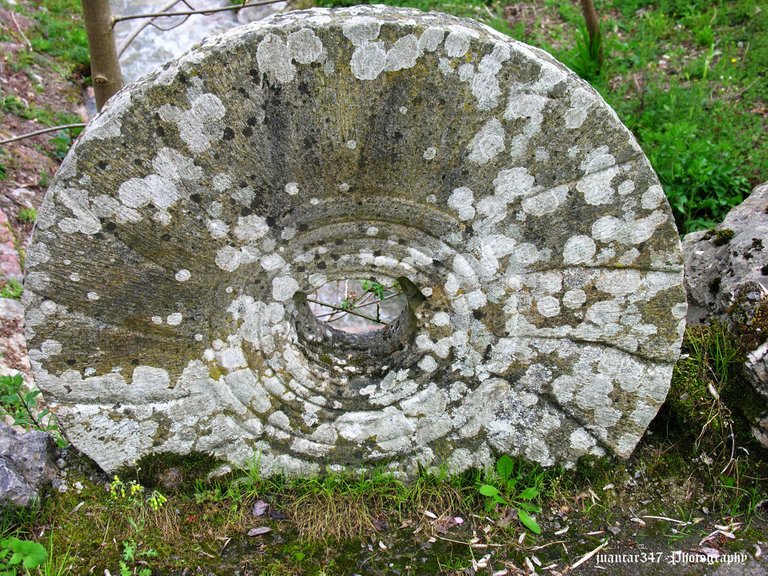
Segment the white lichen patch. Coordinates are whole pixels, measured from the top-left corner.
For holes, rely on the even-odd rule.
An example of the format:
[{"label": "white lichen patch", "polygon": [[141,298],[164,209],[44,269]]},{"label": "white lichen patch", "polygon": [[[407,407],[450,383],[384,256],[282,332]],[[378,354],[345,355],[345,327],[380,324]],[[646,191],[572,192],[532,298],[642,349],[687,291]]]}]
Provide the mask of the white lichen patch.
[{"label": "white lichen patch", "polygon": [[563,251],[563,260],[564,264],[587,264],[591,263],[596,251],[596,245],[594,241],[591,237],[583,235],[579,235],[569,238],[566,242]]},{"label": "white lichen patch", "polygon": [[418,39],[413,34],[409,34],[398,39],[393,46],[386,54],[386,60],[385,69],[388,71],[396,71],[413,67],[421,53],[418,46]]},{"label": "white lichen patch", "polygon": [[168,325],[172,326],[176,326],[180,325],[183,319],[183,314],[176,312],[178,313],[173,313],[167,316],[166,321]]},{"label": "white lichen patch", "polygon": [[381,21],[376,18],[367,16],[354,16],[343,23],[342,28],[344,36],[351,41],[354,46],[361,46],[379,37],[381,25]]},{"label": "white lichen patch", "polygon": [[384,70],[387,65],[387,53],[383,47],[382,43],[377,42],[362,45],[357,48],[353,54],[350,62],[350,66],[354,76],[360,80],[375,80]]},{"label": "white lichen patch", "polygon": [[472,39],[480,36],[477,31],[467,27],[459,25],[452,25],[448,27],[449,32],[444,44],[446,54],[452,58],[462,57],[468,52]]},{"label": "white lichen patch", "polygon": [[184,282],[188,281],[191,277],[191,274],[189,270],[185,269],[181,269],[177,271],[175,275],[175,279],[180,282]]},{"label": "white lichen patch", "polygon": [[187,110],[183,108],[167,104],[160,107],[158,112],[162,120],[175,123],[182,139],[192,153],[200,153],[210,148],[213,142],[221,139],[224,129],[220,121],[225,117],[226,109],[222,101],[214,94],[207,93],[194,97],[190,102],[191,107]]},{"label": "white lichen patch", "polygon": [[319,59],[323,51],[323,46],[321,41],[312,29],[305,28],[292,33],[288,37],[287,42],[288,50],[292,59],[300,64],[311,64]]},{"label": "white lichen patch", "polygon": [[494,159],[496,156],[505,150],[505,139],[506,133],[501,123],[495,117],[487,121],[473,138],[467,147],[468,153],[468,159],[472,162],[479,165],[483,165]]},{"label": "white lichen patch", "polygon": [[299,285],[296,280],[289,276],[280,276],[272,280],[272,297],[279,302],[285,302],[291,299],[295,293],[299,290]]}]

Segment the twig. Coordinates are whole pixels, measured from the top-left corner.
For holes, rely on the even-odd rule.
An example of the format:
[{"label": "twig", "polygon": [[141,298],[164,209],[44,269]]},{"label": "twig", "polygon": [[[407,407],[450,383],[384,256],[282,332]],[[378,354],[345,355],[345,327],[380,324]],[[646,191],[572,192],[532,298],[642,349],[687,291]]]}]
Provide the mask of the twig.
[{"label": "twig", "polygon": [[[365,307],[382,302],[400,295],[403,292],[397,292],[378,300],[376,300],[365,303],[359,304],[355,304],[355,309]],[[332,316],[336,312],[319,315],[318,318],[323,318],[328,316]],[[327,304],[319,302],[316,302],[322,306],[327,306],[332,307]]]},{"label": "twig", "polygon": [[[150,19],[140,25],[123,41],[117,51],[118,58],[120,57],[134,39],[145,29],[152,24],[154,19]],[[166,12],[183,0],[173,0],[171,2],[161,8],[161,12]]]},{"label": "twig", "polygon": [[723,99],[727,101],[731,100],[735,100],[741,97],[745,92],[751,88],[761,80],[757,79],[739,91],[732,95],[727,96]]},{"label": "twig", "polygon": [[438,535],[432,534],[432,537],[440,540],[457,544],[466,545],[470,547],[470,549],[480,548],[483,549],[491,547],[492,548],[499,548],[504,546],[501,544],[484,543],[482,544],[473,544],[470,542],[462,541],[443,537]]},{"label": "twig", "polygon": [[164,12],[143,14],[119,16],[113,17],[112,26],[120,22],[136,19],[148,18],[151,19],[166,17],[185,16],[195,15],[199,14],[204,15],[208,15],[219,12],[237,10],[245,8],[254,7],[272,4],[280,2],[285,0],[260,0],[262,1],[251,3],[245,3],[230,6],[208,9],[173,12]]},{"label": "twig", "polygon": [[16,28],[26,44],[29,50],[33,49],[31,43],[19,25],[15,17],[15,13],[11,10],[10,12],[12,20]]},{"label": "twig", "polygon": [[19,140],[43,134],[60,130],[85,127],[86,123],[76,123],[72,124],[62,125],[47,128],[24,134],[0,141],[0,145],[4,145]]},{"label": "twig", "polygon": [[357,316],[373,322],[385,325],[387,324],[372,317],[367,316],[356,312],[350,309],[346,309],[333,305],[315,300],[313,299],[307,298],[307,301],[342,312],[343,312]]},{"label": "twig", "polygon": [[570,571],[575,569],[582,564],[586,562],[590,559],[595,555],[608,544],[608,539],[599,546],[590,552],[586,554],[579,560],[574,564],[565,570]]},{"label": "twig", "polygon": [[667,517],[659,516],[648,515],[644,515],[642,518],[648,519],[661,520],[674,523],[685,526],[693,524],[690,522],[688,522]]}]

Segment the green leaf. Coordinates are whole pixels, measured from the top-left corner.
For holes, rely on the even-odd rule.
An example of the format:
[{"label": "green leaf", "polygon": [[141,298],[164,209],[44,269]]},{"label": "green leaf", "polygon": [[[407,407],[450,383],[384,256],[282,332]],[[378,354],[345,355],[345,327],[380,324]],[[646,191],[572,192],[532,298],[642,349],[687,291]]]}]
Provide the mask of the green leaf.
[{"label": "green leaf", "polygon": [[524,510],[528,512],[537,513],[541,512],[541,508],[539,506],[531,504],[527,502],[516,502],[517,505]]},{"label": "green leaf", "polygon": [[505,481],[511,478],[514,471],[514,462],[508,455],[504,454],[498,459],[496,467],[498,472]]},{"label": "green leaf", "polygon": [[524,526],[536,534],[541,534],[541,528],[533,518],[525,511],[520,509],[518,512],[518,518]]},{"label": "green leaf", "polygon": [[25,569],[32,569],[44,564],[47,559],[48,555],[46,548],[38,542],[30,541],[20,541],[18,551],[24,556],[23,565]]},{"label": "green leaf", "polygon": [[490,497],[496,496],[500,493],[498,489],[494,486],[486,484],[482,484],[478,490],[482,495]]},{"label": "green leaf", "polygon": [[519,496],[520,499],[525,500],[531,500],[535,498],[539,495],[539,490],[534,487],[529,487],[522,492]]}]

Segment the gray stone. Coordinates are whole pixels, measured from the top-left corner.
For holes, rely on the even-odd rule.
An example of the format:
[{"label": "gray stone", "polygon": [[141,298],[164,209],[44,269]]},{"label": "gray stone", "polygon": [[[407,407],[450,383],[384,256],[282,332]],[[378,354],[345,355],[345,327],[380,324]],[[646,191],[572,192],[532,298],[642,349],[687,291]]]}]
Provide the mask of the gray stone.
[{"label": "gray stone", "polygon": [[[491,464],[500,452],[523,455],[540,463],[572,465],[583,454],[628,456],[665,398],[682,337],[686,310],[679,239],[660,184],[635,141],[597,92],[548,55],[473,21],[405,9],[366,6],[328,11],[319,9],[279,15],[216,37],[117,94],[77,141],[45,196],[28,261],[26,327],[34,373],[72,443],[110,472],[149,453],[204,451],[238,465],[256,457],[265,474],[380,465],[410,475],[419,463],[458,470]],[[315,319],[305,298],[327,280],[370,277],[402,283],[408,301],[400,317],[378,333],[345,334]]]},{"label": "gray stone", "polygon": [[[756,187],[744,202],[730,211],[722,223],[715,230],[694,232],[685,237],[683,243],[687,289],[689,302],[689,321],[706,322],[715,319],[727,326],[746,356],[745,372],[757,391],[768,401],[768,182]],[[757,439],[768,447],[768,411],[764,416],[756,419],[753,430]]]},{"label": "gray stone", "polygon": [[56,474],[54,459],[54,442],[49,434],[38,431],[21,433],[6,424],[0,423],[0,506],[7,505],[26,507],[39,497],[41,488],[50,483]]}]

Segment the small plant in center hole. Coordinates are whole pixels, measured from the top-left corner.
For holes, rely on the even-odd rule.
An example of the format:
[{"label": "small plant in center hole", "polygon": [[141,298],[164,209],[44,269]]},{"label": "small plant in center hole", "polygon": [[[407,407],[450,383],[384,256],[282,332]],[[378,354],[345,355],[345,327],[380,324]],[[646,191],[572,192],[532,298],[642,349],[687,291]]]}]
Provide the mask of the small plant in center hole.
[{"label": "small plant in center hole", "polygon": [[478,490],[480,494],[488,498],[486,503],[489,510],[493,509],[498,505],[516,509],[518,520],[528,529],[536,534],[541,534],[541,528],[531,514],[541,512],[541,507],[532,502],[539,497],[540,491],[534,486],[528,486],[520,490],[523,485],[522,481],[526,479],[522,471],[515,472],[515,462],[506,454],[500,457],[496,465],[496,476],[486,477],[486,482],[479,485]]},{"label": "small plant in center hole", "polygon": [[[318,319],[330,324],[351,316],[367,321],[369,330],[386,326],[389,319],[387,313],[391,311],[384,308],[384,303],[397,298],[403,295],[403,291],[396,279],[389,285],[372,278],[371,279],[349,280],[343,280],[343,296],[339,294],[341,281],[335,281],[335,290],[330,282],[322,287],[311,297],[306,300],[314,305],[313,310]],[[342,324],[341,329],[346,330]]]}]

